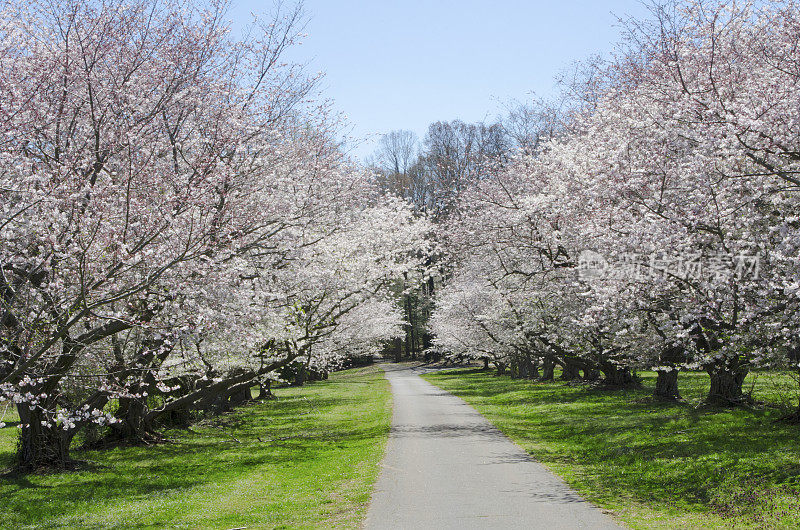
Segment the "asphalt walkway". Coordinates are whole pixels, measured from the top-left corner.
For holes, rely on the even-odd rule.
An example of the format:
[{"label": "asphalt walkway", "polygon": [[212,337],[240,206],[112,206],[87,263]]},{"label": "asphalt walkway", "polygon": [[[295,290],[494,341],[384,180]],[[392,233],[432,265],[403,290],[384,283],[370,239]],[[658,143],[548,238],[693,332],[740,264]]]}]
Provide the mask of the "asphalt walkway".
[{"label": "asphalt walkway", "polygon": [[394,401],[393,423],[386,454],[367,516],[366,529],[463,529],[482,528],[571,529],[576,528],[609,529],[621,527],[599,509],[584,500],[542,465],[533,461],[525,452],[496,429],[473,408],[460,399],[432,385],[419,377],[425,368],[386,364],[383,367],[391,384]]}]

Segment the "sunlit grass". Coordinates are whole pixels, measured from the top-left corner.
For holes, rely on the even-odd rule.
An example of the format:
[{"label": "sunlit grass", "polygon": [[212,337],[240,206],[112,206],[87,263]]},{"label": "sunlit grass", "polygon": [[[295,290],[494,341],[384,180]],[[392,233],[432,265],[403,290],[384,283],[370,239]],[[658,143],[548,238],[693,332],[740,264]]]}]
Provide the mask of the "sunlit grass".
[{"label": "sunlit grass", "polygon": [[[643,372],[644,389],[633,391],[595,390],[582,386],[514,380],[478,370],[458,370],[425,375],[427,380],[465,399],[534,457],[560,475],[591,501],[614,512],[622,521],[635,528],[759,527],[776,528],[800,528],[800,427],[774,423],[786,411],[771,406],[729,410],[703,407],[700,401],[707,391],[707,376],[702,373],[685,373],[680,375],[680,389],[687,402],[674,404],[660,402],[650,397],[656,374]],[[747,378],[745,386],[757,400],[776,401],[780,388],[792,383],[788,377],[762,373]]]},{"label": "sunlit grass", "polygon": [[[192,427],[189,431],[168,432],[174,442],[148,447],[130,447],[96,451],[73,452],[73,457],[91,462],[93,468],[79,472],[0,478],[0,504],[4,527],[12,528],[61,526],[99,528],[141,527],[202,528],[237,528],[358,527],[366,512],[390,425],[391,401],[387,383],[378,367],[333,373],[330,380],[298,388],[277,389],[277,401],[247,406],[227,415]],[[0,457],[7,466],[13,454],[16,428],[0,429]]]}]

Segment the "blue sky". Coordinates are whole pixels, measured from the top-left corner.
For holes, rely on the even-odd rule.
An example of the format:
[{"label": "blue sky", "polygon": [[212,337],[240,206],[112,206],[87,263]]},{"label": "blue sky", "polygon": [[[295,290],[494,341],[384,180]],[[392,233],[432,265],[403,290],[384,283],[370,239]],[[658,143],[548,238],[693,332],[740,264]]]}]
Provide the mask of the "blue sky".
[{"label": "blue sky", "polygon": [[[555,92],[554,78],[575,62],[599,53],[607,53],[619,39],[617,16],[646,14],[646,10],[638,0],[582,1],[443,0],[439,1],[408,0],[402,1],[306,0],[303,5],[310,19],[306,30],[309,35],[291,55],[292,59],[309,63],[309,70],[326,72],[322,87],[324,96],[333,100],[334,108],[348,117],[353,136],[364,141],[353,146],[351,153],[360,158],[372,153],[378,136],[393,129],[411,129],[422,138],[430,121],[458,119],[466,121],[490,120],[502,113],[504,103],[514,99],[524,101],[535,95],[548,96]],[[233,0],[230,16],[234,23],[250,19],[248,13],[270,11],[274,5],[272,0]]]}]

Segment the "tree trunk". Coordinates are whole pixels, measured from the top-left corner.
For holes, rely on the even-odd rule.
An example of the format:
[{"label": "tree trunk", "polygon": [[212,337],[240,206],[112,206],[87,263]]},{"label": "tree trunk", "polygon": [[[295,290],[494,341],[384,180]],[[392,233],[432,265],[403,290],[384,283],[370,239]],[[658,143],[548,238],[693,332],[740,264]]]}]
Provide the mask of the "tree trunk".
[{"label": "tree trunk", "polygon": [[748,373],[748,368],[741,366],[735,367],[731,367],[722,362],[707,367],[711,382],[710,389],[706,401],[707,403],[724,406],[729,406],[741,404],[746,400],[742,388],[743,383]]},{"label": "tree trunk", "polygon": [[677,368],[667,371],[657,371],[657,378],[654,392],[654,396],[660,399],[669,400],[677,400],[681,399],[678,388],[678,376],[679,372]]},{"label": "tree trunk", "polygon": [[407,320],[406,329],[406,351],[411,360],[416,360],[416,342],[414,328],[415,320],[410,293],[405,295],[404,306]]},{"label": "tree trunk", "polygon": [[108,439],[116,441],[123,441],[134,443],[150,442],[158,438],[155,431],[147,415],[148,410],[146,405],[141,399],[133,398],[119,398],[119,408],[115,417],[122,422],[110,425],[110,433]]},{"label": "tree trunk", "polygon": [[624,388],[635,387],[639,386],[639,382],[632,373],[630,369],[626,367],[622,367],[609,363],[605,363],[600,367],[600,371],[603,373],[603,384],[610,387]]},{"label": "tree trunk", "polygon": [[398,363],[402,361],[402,340],[399,338],[394,338],[394,361]]},{"label": "tree trunk", "polygon": [[294,380],[292,386],[303,386],[306,380],[306,369],[305,364],[300,364],[297,368],[295,374]]},{"label": "tree trunk", "polygon": [[535,370],[532,360],[531,356],[528,354],[522,354],[518,356],[516,361],[517,365],[517,377],[523,379],[528,379],[532,378]]},{"label": "tree trunk", "polygon": [[538,379],[540,375],[539,370],[539,365],[538,358],[533,358],[535,359],[530,359],[530,365],[529,372],[527,376],[530,379]]},{"label": "tree trunk", "polygon": [[489,358],[487,357],[482,357],[483,365],[483,369],[485,370],[489,370]]},{"label": "tree trunk", "polygon": [[583,370],[583,380],[591,382],[596,381],[600,379],[601,373],[599,370],[592,368],[587,368]]},{"label": "tree trunk", "polygon": [[509,374],[512,379],[517,379],[523,377],[522,373],[523,373],[524,369],[520,360],[512,358],[509,364],[509,370],[510,374]]},{"label": "tree trunk", "polygon": [[268,380],[264,383],[259,383],[259,394],[257,398],[259,400],[267,400],[276,398],[271,391],[271,380]]},{"label": "tree trunk", "polygon": [[422,346],[423,350],[427,350],[426,351],[430,349],[432,345],[432,338],[431,334],[427,332],[423,332],[422,335]]},{"label": "tree trunk", "polygon": [[174,408],[159,416],[159,422],[174,427],[188,427],[191,423],[191,409],[189,405]]},{"label": "tree trunk", "polygon": [[496,371],[496,375],[499,376],[505,375],[504,374],[506,370],[506,364],[501,362],[495,362]]},{"label": "tree trunk", "polygon": [[228,399],[230,406],[239,406],[252,401],[252,385],[250,381],[232,389],[232,390]]},{"label": "tree trunk", "polygon": [[579,369],[577,365],[570,362],[564,362],[562,373],[560,379],[564,381],[572,381],[580,378]]},{"label": "tree trunk", "polygon": [[554,381],[554,376],[555,362],[551,359],[546,358],[543,362],[543,368],[542,374],[540,380],[543,381]]},{"label": "tree trunk", "polygon": [[22,426],[19,436],[16,457],[16,465],[18,469],[28,472],[40,469],[64,469],[69,467],[72,462],[69,457],[69,446],[74,433],[55,425],[49,427],[41,423],[47,420],[47,415],[38,408],[29,409],[26,404],[19,404],[17,408]]},{"label": "tree trunk", "polygon": [[[787,354],[788,359],[795,367],[796,374],[795,379],[800,385],[800,345],[796,345],[789,348]],[[795,425],[800,423],[800,401],[794,412],[784,416],[777,421],[779,421],[784,423],[795,424]]]}]

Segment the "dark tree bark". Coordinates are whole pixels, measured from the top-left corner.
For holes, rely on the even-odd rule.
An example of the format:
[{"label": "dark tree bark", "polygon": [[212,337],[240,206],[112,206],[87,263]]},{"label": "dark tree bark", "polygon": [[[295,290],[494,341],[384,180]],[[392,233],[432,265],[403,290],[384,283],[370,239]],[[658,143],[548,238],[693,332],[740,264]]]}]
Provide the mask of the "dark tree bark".
[{"label": "dark tree bark", "polygon": [[119,408],[116,414],[116,418],[122,421],[120,423],[112,424],[109,429],[109,435],[106,441],[124,441],[130,443],[148,443],[160,439],[152,423],[147,416],[148,409],[145,402],[137,398],[120,398],[119,403]]},{"label": "dark tree bark", "polygon": [[[109,433],[104,442],[125,442],[133,444],[150,443],[161,439],[148,415],[147,397],[136,398],[132,397],[124,397],[119,399],[119,407],[115,416],[121,422],[110,425]],[[119,380],[122,384],[131,374],[140,380],[130,389],[132,393],[144,396],[155,393],[156,383],[155,373],[166,359],[174,347],[174,342],[167,343],[166,337],[144,339],[138,356],[128,369],[121,372]],[[121,364],[123,360],[115,346],[115,352]],[[181,384],[192,384],[188,381],[182,381]],[[143,368],[145,372],[140,373]]]},{"label": "dark tree bark", "polygon": [[669,400],[677,400],[681,399],[678,387],[678,377],[679,371],[676,369],[667,371],[663,370],[657,372],[657,378],[654,392],[654,396],[660,399]]},{"label": "dark tree bark", "polygon": [[599,370],[592,368],[585,368],[583,371],[583,380],[585,381],[592,382],[596,381],[600,379],[601,373]]},{"label": "dark tree bark", "polygon": [[252,385],[250,381],[232,389],[228,402],[231,407],[239,406],[247,403],[253,401],[252,392]]},{"label": "dark tree bark", "polygon": [[259,394],[256,399],[260,401],[266,400],[275,399],[274,395],[271,391],[271,386],[272,380],[268,380],[265,382],[259,384]]},{"label": "dark tree bark", "polygon": [[554,381],[554,371],[556,364],[551,358],[544,358],[543,364],[542,375],[540,379],[542,381]]},{"label": "dark tree bark", "polygon": [[69,457],[69,445],[74,435],[74,431],[68,431],[57,425],[47,426],[42,424],[48,417],[37,407],[30,408],[25,404],[18,404],[17,409],[22,427],[18,441],[16,457],[16,466],[19,470],[27,472],[34,471],[38,469],[67,469],[73,462]]},{"label": "dark tree bark", "polygon": [[[789,349],[788,354],[789,360],[793,363],[796,368],[797,380],[800,384],[800,346],[796,346]],[[785,422],[794,423],[800,423],[800,401],[796,410],[796,411],[783,419]]]},{"label": "dark tree bark", "polygon": [[539,363],[538,358],[529,358],[530,362],[529,367],[529,371],[527,377],[529,379],[537,379],[540,377],[539,368]]},{"label": "dark tree bark", "polygon": [[[417,354],[415,331],[414,327],[415,325],[415,314],[410,293],[404,294],[404,310],[406,315],[407,323],[405,324],[406,332],[406,351],[411,360],[416,360],[416,352]],[[404,272],[404,285],[408,282],[407,275]]]},{"label": "dark tree bark", "polygon": [[580,372],[579,374],[580,367],[576,364],[569,361],[564,361],[562,373],[560,379],[564,381],[572,381],[580,378]]},{"label": "dark tree bark", "polygon": [[[182,428],[189,427],[192,422],[192,417],[190,405],[183,405],[185,406],[175,407],[159,415],[158,420],[160,424],[166,425],[178,428]],[[151,415],[147,415],[149,420]]]},{"label": "dark tree bark", "polygon": [[726,363],[724,361],[707,366],[706,369],[710,377],[710,387],[706,402],[710,404],[725,406],[733,406],[743,404],[746,400],[742,389],[743,383],[749,371],[746,366],[736,365],[739,363]]},{"label": "dark tree bark", "polygon": [[684,348],[680,346],[671,346],[664,349],[660,355],[659,360],[659,365],[671,368],[670,370],[657,370],[657,378],[654,392],[654,396],[660,399],[667,400],[677,400],[681,399],[678,387],[678,379],[679,371],[676,364],[684,360],[685,354]]},{"label": "dark tree bark", "polygon": [[518,379],[520,376],[520,366],[517,360],[512,359],[509,364],[509,374],[512,379]]},{"label": "dark tree bark", "polygon": [[603,373],[603,385],[610,387],[621,388],[628,388],[641,386],[638,380],[633,374],[629,368],[615,365],[611,363],[602,363],[599,370]]},{"label": "dark tree bark", "polygon": [[515,358],[516,368],[516,378],[529,379],[534,377],[534,372],[538,370],[534,366],[532,358],[528,353],[521,353]]},{"label": "dark tree bark", "polygon": [[428,351],[431,347],[433,343],[432,342],[432,336],[431,334],[427,332],[423,332],[421,336],[422,342],[422,346],[423,350]]}]

